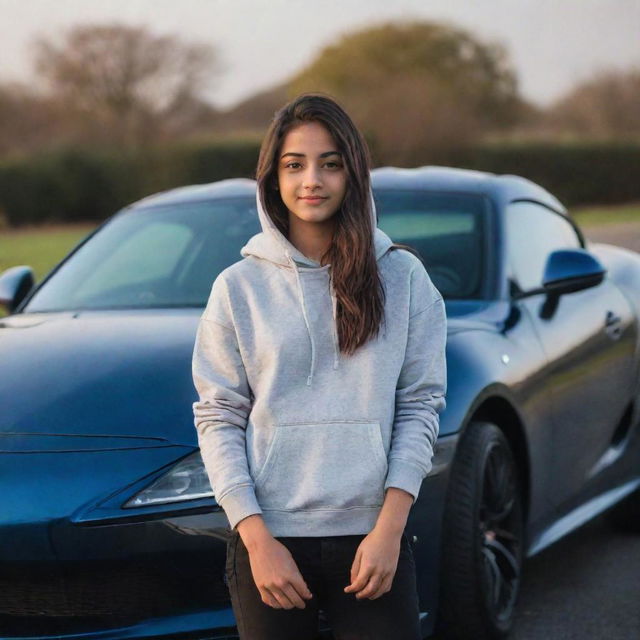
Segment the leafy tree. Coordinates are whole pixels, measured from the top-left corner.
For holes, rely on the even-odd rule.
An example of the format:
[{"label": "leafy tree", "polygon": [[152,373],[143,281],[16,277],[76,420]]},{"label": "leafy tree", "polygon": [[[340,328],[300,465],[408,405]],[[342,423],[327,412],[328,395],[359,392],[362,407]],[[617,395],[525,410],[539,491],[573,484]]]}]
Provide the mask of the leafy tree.
[{"label": "leafy tree", "polygon": [[517,121],[524,104],[518,95],[516,76],[501,45],[482,43],[465,31],[445,24],[426,22],[382,24],[345,36],[336,43],[325,48],[314,61],[289,82],[289,96],[304,91],[319,91],[328,93],[340,100],[367,132],[380,161],[413,163],[423,161],[450,148],[474,142],[485,130],[505,128]]}]

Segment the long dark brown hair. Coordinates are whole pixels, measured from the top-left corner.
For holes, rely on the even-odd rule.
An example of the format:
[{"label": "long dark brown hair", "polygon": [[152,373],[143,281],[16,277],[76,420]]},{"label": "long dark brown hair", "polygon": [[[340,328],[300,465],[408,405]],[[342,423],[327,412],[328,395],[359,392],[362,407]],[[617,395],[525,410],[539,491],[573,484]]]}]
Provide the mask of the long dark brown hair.
[{"label": "long dark brown hair", "polygon": [[374,252],[370,197],[370,155],[367,143],[347,113],[332,97],[317,93],[305,93],[295,98],[277,111],[262,142],[256,173],[259,193],[262,205],[278,229],[287,237],[289,232],[289,214],[279,192],[277,174],[278,160],[284,139],[289,131],[303,123],[318,122],[327,128],[341,153],[347,172],[347,187],[341,208],[333,215],[337,216],[335,231],[330,247],[322,257],[322,263],[329,262],[332,281],[337,301],[337,328],[340,351],[349,355],[370,339],[378,335],[384,316],[385,293]]}]

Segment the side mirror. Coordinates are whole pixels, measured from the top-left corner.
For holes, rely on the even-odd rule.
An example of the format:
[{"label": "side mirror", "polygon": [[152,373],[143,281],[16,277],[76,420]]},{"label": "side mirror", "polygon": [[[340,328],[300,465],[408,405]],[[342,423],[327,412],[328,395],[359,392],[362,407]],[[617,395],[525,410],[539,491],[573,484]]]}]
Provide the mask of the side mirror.
[{"label": "side mirror", "polygon": [[559,295],[582,290],[598,285],[603,281],[606,269],[598,259],[587,250],[580,248],[554,250],[550,253],[545,264],[542,287],[537,288],[516,294],[514,298],[521,298],[540,293]]},{"label": "side mirror", "polygon": [[0,276],[0,305],[3,305],[9,313],[13,312],[32,289],[35,283],[33,270],[28,266],[15,266],[3,272]]},{"label": "side mirror", "polygon": [[568,293],[585,289],[598,285],[603,281],[606,269],[596,257],[585,249],[565,249],[553,251],[549,256],[545,266],[542,287],[547,291],[559,293]]}]

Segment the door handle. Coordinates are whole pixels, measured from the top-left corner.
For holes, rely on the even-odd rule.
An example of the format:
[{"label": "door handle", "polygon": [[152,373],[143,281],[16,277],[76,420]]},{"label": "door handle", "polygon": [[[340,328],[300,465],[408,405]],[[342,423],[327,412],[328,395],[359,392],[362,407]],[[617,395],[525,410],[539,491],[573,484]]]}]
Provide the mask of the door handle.
[{"label": "door handle", "polygon": [[605,323],[605,330],[608,335],[614,340],[619,339],[622,333],[622,320],[621,316],[617,315],[613,311],[609,310],[606,314]]}]

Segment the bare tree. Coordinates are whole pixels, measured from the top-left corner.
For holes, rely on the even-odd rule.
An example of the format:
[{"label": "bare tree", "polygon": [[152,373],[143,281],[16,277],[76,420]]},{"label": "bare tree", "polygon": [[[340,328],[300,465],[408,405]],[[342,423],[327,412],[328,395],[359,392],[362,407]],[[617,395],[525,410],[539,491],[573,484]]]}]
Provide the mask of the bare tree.
[{"label": "bare tree", "polygon": [[565,132],[595,138],[605,138],[622,139],[640,136],[640,66],[624,70],[602,70],[597,72],[589,79],[581,83],[552,105],[547,110],[543,125],[550,132]]},{"label": "bare tree", "polygon": [[202,97],[203,89],[209,85],[219,72],[218,56],[211,45],[185,43],[176,36],[151,34],[145,27],[136,27],[114,23],[106,25],[82,25],[71,28],[57,42],[40,36],[34,43],[35,70],[46,82],[49,94],[78,126],[82,136],[91,140],[109,142],[119,145],[136,146],[182,133],[211,108]]},{"label": "bare tree", "polygon": [[54,106],[45,98],[36,94],[28,85],[16,82],[0,84],[0,155],[5,156],[9,154],[24,155],[40,148],[45,141],[52,133],[57,117]]}]

